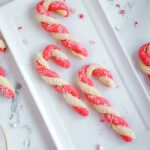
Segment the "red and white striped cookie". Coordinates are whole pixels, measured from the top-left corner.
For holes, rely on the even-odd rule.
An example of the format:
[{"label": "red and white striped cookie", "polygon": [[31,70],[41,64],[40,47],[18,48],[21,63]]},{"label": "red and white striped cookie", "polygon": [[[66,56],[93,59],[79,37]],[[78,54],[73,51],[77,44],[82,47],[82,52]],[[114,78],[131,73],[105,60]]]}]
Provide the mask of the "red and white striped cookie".
[{"label": "red and white striped cookie", "polygon": [[51,59],[57,64],[62,67],[65,68],[69,68],[70,66],[70,62],[67,56],[62,52],[60,50],[56,45],[48,45],[43,51],[37,54],[36,58],[36,62],[35,67],[38,72],[43,80],[49,85],[52,85],[55,90],[63,95],[63,97],[65,100],[75,111],[84,116],[88,116],[89,112],[86,106],[80,99],[79,93],[77,92],[75,88],[66,81],[60,77],[57,73],[51,70],[48,64],[48,60]]},{"label": "red and white striped cookie", "polygon": [[9,99],[11,99],[15,98],[15,92],[14,88],[9,80],[6,78],[5,73],[3,69],[3,68],[0,67],[0,89],[1,93]]},{"label": "red and white striped cookie", "polygon": [[62,45],[71,51],[73,54],[82,59],[85,59],[88,55],[86,48],[82,46],[76,38],[70,34],[68,30],[65,26],[61,24],[59,20],[53,17],[51,17],[51,13],[54,12],[60,15],[65,17],[69,16],[70,11],[68,7],[69,6],[66,6],[64,2],[60,0],[46,0],[39,2],[36,7],[36,17],[37,21],[41,23],[42,28],[48,32],[50,32],[53,37],[61,41]]},{"label": "red and white striped cookie", "polygon": [[139,50],[140,65],[141,70],[147,75],[148,75],[149,78],[150,76],[150,43],[146,43],[148,44],[144,44]]},{"label": "red and white striped cookie", "polygon": [[3,40],[0,39],[0,52],[4,52],[6,49],[6,45]]},{"label": "red and white striped cookie", "polygon": [[79,70],[78,77],[78,84],[81,90],[83,91],[86,98],[94,107],[98,112],[102,113],[107,122],[112,126],[112,128],[115,132],[119,134],[124,141],[129,142],[135,139],[135,135],[133,131],[129,128],[128,123],[123,119],[115,108],[113,108],[108,100],[101,96],[101,94],[97,88],[95,88],[93,83],[91,79],[90,78],[92,75],[98,78],[99,81],[103,84],[109,87],[114,87],[114,82],[112,74],[101,66],[96,64],[92,64],[84,66]]}]

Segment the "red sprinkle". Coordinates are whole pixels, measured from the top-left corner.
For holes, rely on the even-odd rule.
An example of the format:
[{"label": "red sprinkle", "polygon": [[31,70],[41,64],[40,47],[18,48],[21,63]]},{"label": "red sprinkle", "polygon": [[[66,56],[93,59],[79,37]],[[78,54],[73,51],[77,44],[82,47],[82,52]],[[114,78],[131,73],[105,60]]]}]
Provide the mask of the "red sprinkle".
[{"label": "red sprinkle", "polygon": [[20,26],[19,25],[18,30],[22,30],[23,28],[24,27]]},{"label": "red sprinkle", "polygon": [[126,13],[125,10],[120,10],[119,13],[120,14],[124,15]]},{"label": "red sprinkle", "polygon": [[134,27],[135,27],[139,24],[138,23],[136,20],[134,23]]},{"label": "red sprinkle", "polygon": [[118,2],[115,6],[119,8],[121,7],[119,3]]},{"label": "red sprinkle", "polygon": [[100,122],[103,123],[106,121],[103,119],[101,119]]},{"label": "red sprinkle", "polygon": [[76,13],[78,11],[74,8],[71,8],[70,11],[72,14]]},{"label": "red sprinkle", "polygon": [[79,16],[80,19],[83,19],[84,18],[84,14],[81,13]]}]

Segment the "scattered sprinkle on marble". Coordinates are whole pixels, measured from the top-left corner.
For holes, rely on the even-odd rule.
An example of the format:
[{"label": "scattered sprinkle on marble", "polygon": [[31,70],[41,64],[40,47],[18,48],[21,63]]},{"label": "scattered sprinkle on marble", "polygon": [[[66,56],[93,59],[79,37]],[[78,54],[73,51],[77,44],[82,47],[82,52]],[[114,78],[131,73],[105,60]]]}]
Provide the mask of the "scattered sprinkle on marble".
[{"label": "scattered sprinkle on marble", "polygon": [[118,2],[115,6],[115,7],[120,8],[121,6]]},{"label": "scattered sprinkle on marble", "polygon": [[127,12],[123,9],[119,11],[119,14],[123,15]]},{"label": "scattered sprinkle on marble", "polygon": [[137,27],[138,23],[137,21],[134,21],[134,27]]},{"label": "scattered sprinkle on marble", "polygon": [[22,25],[21,27],[20,25],[18,28],[19,31],[23,29]]},{"label": "scattered sprinkle on marble", "polygon": [[103,123],[106,121],[103,119],[101,119],[100,122]]},{"label": "scattered sprinkle on marble", "polygon": [[86,18],[85,17],[83,13],[81,13],[80,15],[79,13],[79,18],[82,19]]}]

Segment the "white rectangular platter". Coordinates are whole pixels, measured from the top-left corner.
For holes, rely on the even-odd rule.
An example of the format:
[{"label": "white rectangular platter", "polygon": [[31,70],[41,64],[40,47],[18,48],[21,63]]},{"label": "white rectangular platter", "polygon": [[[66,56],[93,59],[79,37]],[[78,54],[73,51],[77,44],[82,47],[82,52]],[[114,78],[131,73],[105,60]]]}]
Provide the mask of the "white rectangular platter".
[{"label": "white rectangular platter", "polygon": [[[59,42],[55,40],[47,33],[41,29],[35,19],[34,9],[37,2],[36,0],[30,1],[32,0],[21,1],[17,0],[0,9],[0,28],[10,48],[11,53],[14,58],[33,98],[30,100],[35,103],[41,114],[44,122],[58,150],[96,150],[98,145],[103,145],[105,150],[115,149],[116,150],[134,150],[132,149],[141,150],[149,149],[150,145],[149,141],[150,135],[150,119],[149,114],[150,112],[149,107],[150,105],[147,94],[142,86],[128,57],[116,36],[98,0],[89,1],[85,0],[78,0],[74,1],[68,0],[67,3],[70,7],[77,8],[77,13],[73,14],[68,18],[61,18],[62,23],[66,25],[72,34],[79,38],[80,41],[87,47],[89,54],[89,58],[83,61],[79,60],[73,56],[59,44]],[[86,118],[82,118],[72,110],[54,90],[43,83],[34,69],[34,59],[37,52],[49,44],[58,44],[69,57],[72,62],[72,67],[67,70],[62,69],[58,67],[51,62],[50,64],[53,69],[60,74],[60,76],[67,80],[76,87],[76,79],[78,70],[84,65],[88,63],[98,63],[103,65],[114,74],[117,87],[113,89],[108,89],[99,84],[95,80],[95,85],[100,90],[104,97],[110,100],[112,104],[126,119],[129,123],[130,127],[136,132],[136,140],[131,143],[125,143],[109,128],[107,124],[100,123],[100,116],[90,106],[90,116]],[[77,17],[80,12],[84,14],[85,18],[81,20]],[[88,42],[93,39],[97,42],[93,45]],[[22,30],[18,31],[19,26],[23,26]],[[81,93],[83,101],[85,100]]]}]

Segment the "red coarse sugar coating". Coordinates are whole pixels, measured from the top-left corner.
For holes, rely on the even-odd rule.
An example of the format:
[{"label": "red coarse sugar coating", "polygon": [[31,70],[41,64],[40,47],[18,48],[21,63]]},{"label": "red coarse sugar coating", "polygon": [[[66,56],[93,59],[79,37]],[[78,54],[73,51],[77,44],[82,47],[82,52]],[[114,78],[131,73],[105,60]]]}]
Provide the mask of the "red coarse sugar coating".
[{"label": "red coarse sugar coating", "polygon": [[88,53],[85,47],[82,46],[77,42],[70,40],[61,40],[61,42],[64,46],[65,47],[68,49],[69,49],[79,54],[80,55],[84,56],[85,58],[88,57]]},{"label": "red coarse sugar coating", "polygon": [[147,52],[147,50],[150,45],[150,43],[146,43],[148,44],[145,44],[142,46],[141,47],[139,50],[139,55],[140,59],[145,65],[150,66],[150,56]]},{"label": "red coarse sugar coating", "polygon": [[[104,114],[104,117],[107,121],[108,122],[111,124],[116,125],[120,126],[119,125],[124,127],[128,127],[128,123],[122,118],[118,116],[111,114]],[[133,139],[124,135],[120,135],[123,140],[124,138],[124,141],[129,142],[133,141],[131,140]]]},{"label": "red coarse sugar coating", "polygon": [[[0,90],[2,94],[3,95],[9,99],[13,99],[15,96],[15,94],[12,90],[5,87],[2,87],[4,86],[0,84]],[[0,76],[5,77],[5,72],[0,66]]]},{"label": "red coarse sugar coating", "polygon": [[43,6],[42,5],[44,1],[40,1],[36,6],[36,10],[39,14],[43,15],[41,14],[47,14],[45,15],[50,16],[50,14],[48,10],[45,10]]},{"label": "red coarse sugar coating", "polygon": [[93,75],[98,77],[101,76],[106,76],[112,79],[113,79],[112,73],[111,72],[107,70],[102,68],[97,68],[99,69],[95,69],[92,74]]},{"label": "red coarse sugar coating", "polygon": [[49,24],[42,22],[41,25],[47,32],[58,33],[63,33],[61,34],[65,33],[68,34],[69,33],[66,27],[65,27],[61,24]]},{"label": "red coarse sugar coating", "polygon": [[[109,101],[106,101],[108,100],[102,97],[94,96],[89,95],[88,93],[84,93],[85,97],[89,100],[88,101],[94,104],[101,105],[110,106],[110,105]],[[87,76],[86,72],[87,70],[90,66],[91,65],[87,65],[83,67],[79,70],[79,79],[83,82],[91,86],[95,86],[94,85],[91,79]]]},{"label": "red coarse sugar coating", "polygon": [[60,10],[63,11],[61,10],[66,11],[66,15],[63,17],[68,17],[70,15],[70,11],[68,6],[64,4],[66,3],[58,1],[57,2],[53,2],[49,7],[49,11],[52,11],[58,13],[56,12]]},{"label": "red coarse sugar coating", "polygon": [[5,77],[5,73],[3,69],[0,67],[0,76],[1,76]]},{"label": "red coarse sugar coating", "polygon": [[[72,86],[68,84],[61,86],[56,85],[52,85],[55,90],[60,93],[65,94],[69,94],[73,96],[74,97],[78,98],[80,101],[80,97],[78,93],[73,86]],[[38,72],[43,76],[54,78],[60,78],[58,74],[55,72],[51,70],[46,68],[43,66],[37,61],[36,62],[35,67]],[[47,62],[51,57],[52,59],[52,51],[57,50],[55,49],[59,50],[60,49],[56,46],[54,45],[50,45],[46,47],[43,53],[43,57]],[[77,107],[73,105],[71,107],[76,111],[83,116],[88,116],[89,114],[89,112],[87,108],[81,107]],[[55,62],[59,65],[63,67],[63,65],[59,63],[61,62]]]},{"label": "red coarse sugar coating", "polygon": [[15,96],[14,92],[11,90],[7,88],[2,86],[1,84],[0,86],[0,90],[2,94],[3,95],[9,99],[13,99]]},{"label": "red coarse sugar coating", "polygon": [[89,77],[87,77],[86,72],[86,70],[91,66],[89,65],[85,65],[87,66],[83,66],[79,71],[79,75],[78,73],[79,78],[82,82],[87,83],[89,85],[93,86],[93,83]]},{"label": "red coarse sugar coating", "polygon": [[92,96],[86,93],[84,93],[85,97],[89,100],[88,101],[94,104],[98,105],[111,106],[108,100],[102,97],[94,96]]},{"label": "red coarse sugar coating", "polygon": [[[74,52],[78,53],[82,55],[86,58],[88,55],[86,48],[82,47],[79,43],[71,40],[61,40],[61,43],[67,48],[74,51]],[[53,24],[49,25],[45,23],[42,22],[41,25],[47,32],[56,33],[56,34],[59,33],[64,34],[62,33],[68,34],[69,34],[69,33],[66,27],[65,27],[61,24]]]},{"label": "red coarse sugar coating", "polygon": [[[79,72],[79,78],[80,78],[82,82],[88,83],[88,85],[92,85],[93,87],[93,82],[91,80],[87,75],[86,73],[87,69],[91,66],[89,65],[85,65],[87,66],[82,67]],[[112,79],[113,79],[113,77],[111,73],[111,72],[108,71],[108,70],[101,68],[97,68],[99,69],[95,69],[92,73],[92,75],[97,77],[106,76]]]},{"label": "red coarse sugar coating", "polygon": [[120,125],[126,127],[128,127],[128,123],[122,118],[118,116],[111,114],[104,114],[104,116],[107,121],[108,122],[115,125]]},{"label": "red coarse sugar coating", "polygon": [[43,58],[48,61],[48,60],[52,58],[53,61],[60,66],[64,68],[70,68],[71,64],[69,60],[62,57],[61,56],[59,57],[52,56],[52,52],[56,50],[59,50],[60,52],[60,48],[58,46],[54,45],[48,45],[43,52]]},{"label": "red coarse sugar coating", "polygon": [[0,52],[5,52],[6,48],[0,48]]},{"label": "red coarse sugar coating", "polygon": [[56,78],[60,76],[57,74],[57,73],[50,70],[41,65],[37,60],[35,66],[35,67],[38,72],[39,73],[43,75],[43,76],[52,77]]},{"label": "red coarse sugar coating", "polygon": [[[78,93],[74,88],[73,86],[69,85],[65,85],[61,87],[59,86],[53,86],[56,91],[63,94],[68,94],[68,93],[79,99],[80,99],[80,97]],[[89,114],[89,110],[88,112],[87,108],[83,108],[74,106],[72,104],[72,108],[82,115],[84,116],[88,116]]]},{"label": "red coarse sugar coating", "polygon": [[[74,52],[74,54],[83,59],[84,57],[85,59],[88,55],[88,53],[85,47],[81,46],[79,42],[77,42],[77,40],[71,38],[69,39],[66,37],[65,36],[67,33],[69,36],[69,33],[66,27],[61,24],[58,24],[54,22],[55,23],[51,22],[52,23],[48,24],[47,23],[42,21],[41,23],[40,21],[40,23],[42,27],[43,28],[48,32],[49,32],[53,33],[58,34],[57,37],[57,38],[62,41],[61,42],[64,46],[65,47],[73,52]],[[70,11],[68,7],[62,2],[56,1],[58,2],[54,2],[49,6],[48,10],[45,10],[44,6],[43,8],[43,1],[42,1],[37,4],[36,9],[38,13],[43,15],[50,16],[50,12],[55,12],[63,15],[63,11],[65,11],[67,12],[65,16],[67,16],[69,15],[69,11]],[[59,39],[59,33],[62,37],[63,35],[64,33],[64,40]]]}]

